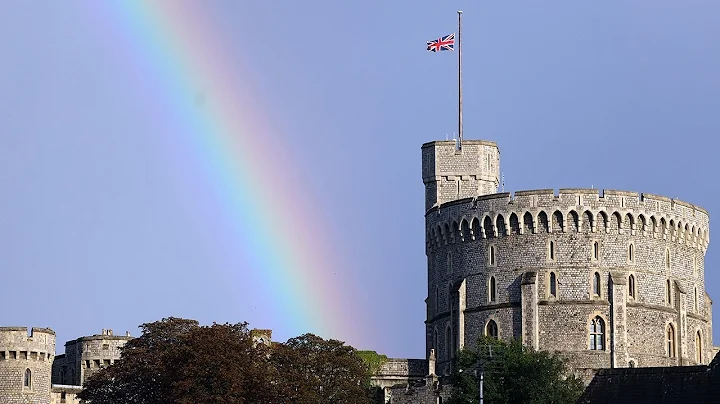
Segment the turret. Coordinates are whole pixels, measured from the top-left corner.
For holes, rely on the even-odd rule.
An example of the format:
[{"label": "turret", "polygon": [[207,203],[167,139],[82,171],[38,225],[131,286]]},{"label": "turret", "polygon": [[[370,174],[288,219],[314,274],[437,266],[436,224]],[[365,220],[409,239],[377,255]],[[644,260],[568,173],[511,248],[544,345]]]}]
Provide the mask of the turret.
[{"label": "turret", "polygon": [[499,174],[500,154],[496,143],[490,141],[476,140],[464,140],[460,150],[456,145],[455,141],[437,141],[426,143],[422,146],[422,175],[426,190],[425,205],[427,211],[434,206],[460,199],[496,193],[499,185]]}]

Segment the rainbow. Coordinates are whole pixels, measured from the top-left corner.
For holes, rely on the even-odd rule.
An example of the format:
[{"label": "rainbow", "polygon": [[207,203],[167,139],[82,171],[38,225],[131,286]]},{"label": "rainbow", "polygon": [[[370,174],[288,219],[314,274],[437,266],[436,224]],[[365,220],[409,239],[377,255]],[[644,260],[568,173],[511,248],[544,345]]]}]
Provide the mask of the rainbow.
[{"label": "rainbow", "polygon": [[[351,276],[338,281],[341,267],[332,247],[314,237],[323,229],[323,219],[303,196],[308,194],[300,178],[292,178],[300,168],[282,145],[273,143],[270,124],[254,100],[260,93],[249,88],[235,62],[223,58],[231,45],[212,29],[200,2],[120,2],[94,3],[105,14],[119,23],[119,31],[141,60],[143,73],[151,75],[154,88],[147,91],[177,118],[178,135],[194,153],[203,176],[220,197],[228,222],[252,273],[228,274],[230,283],[251,280],[251,287],[263,289],[268,298],[265,303],[271,307],[267,324],[251,324],[250,327],[271,328],[278,334],[290,337],[311,331],[325,338],[342,339],[354,344],[366,344],[370,342],[363,334],[361,316],[349,300],[347,285]],[[200,109],[188,94],[195,94],[199,87],[213,99]]]}]

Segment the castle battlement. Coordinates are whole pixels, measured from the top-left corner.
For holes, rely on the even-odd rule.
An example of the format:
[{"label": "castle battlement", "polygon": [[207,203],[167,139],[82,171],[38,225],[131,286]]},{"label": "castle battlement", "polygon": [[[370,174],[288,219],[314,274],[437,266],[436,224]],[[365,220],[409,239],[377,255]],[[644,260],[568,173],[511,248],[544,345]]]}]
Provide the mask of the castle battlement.
[{"label": "castle battlement", "polygon": [[0,327],[0,400],[4,403],[20,403],[31,402],[39,404],[49,404],[51,381],[50,374],[55,352],[55,332],[47,328],[7,327]]},{"label": "castle battlement", "polygon": [[456,200],[431,208],[426,215],[428,227],[428,248],[459,240],[505,236],[513,234],[567,232],[615,233],[647,236],[672,241],[705,251],[709,243],[709,215],[704,208],[682,201],[662,196],[628,191],[566,188],[557,193],[552,189],[531,190],[492,194]]},{"label": "castle battlement", "polygon": [[425,189],[426,252],[428,259],[428,286],[426,330],[427,353],[436,352],[438,374],[448,373],[458,349],[473,345],[481,334],[501,338],[519,338],[529,347],[559,352],[566,356],[575,372],[587,378],[598,368],[637,366],[665,366],[709,363],[712,352],[712,302],[705,291],[704,260],[709,243],[709,213],[699,206],[673,198],[630,191],[575,188],[540,189],[498,193],[499,153],[496,143],[484,141],[464,141],[461,150],[452,142],[428,142],[422,146],[422,170]]}]

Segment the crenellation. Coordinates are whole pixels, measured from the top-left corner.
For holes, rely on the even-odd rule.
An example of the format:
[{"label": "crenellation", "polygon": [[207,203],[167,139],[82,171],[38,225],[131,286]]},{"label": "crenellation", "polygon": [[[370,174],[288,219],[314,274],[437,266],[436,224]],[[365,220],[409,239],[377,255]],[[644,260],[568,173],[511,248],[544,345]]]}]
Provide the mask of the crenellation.
[{"label": "crenellation", "polygon": [[[711,304],[704,285],[704,257],[709,241],[709,214],[701,207],[676,199],[634,191],[573,188],[560,188],[496,193],[496,189],[470,197],[443,194],[437,203],[427,206],[426,222],[428,265],[428,351],[435,349],[437,370],[446,373],[450,370],[454,344],[473,345],[477,337],[487,332],[490,319],[496,324],[500,338],[519,337],[526,345],[560,352],[566,356],[578,375],[591,378],[595,368],[608,367],[651,366],[705,363],[712,357]],[[464,178],[456,164],[457,155],[445,151],[423,159],[424,173],[434,173],[438,166],[454,166],[452,176]],[[674,329],[674,352],[668,352],[667,327]],[[597,338],[590,338],[594,326],[603,327]],[[429,153],[432,143],[424,145],[423,153]],[[459,284],[466,285],[461,294],[454,286]]]}]

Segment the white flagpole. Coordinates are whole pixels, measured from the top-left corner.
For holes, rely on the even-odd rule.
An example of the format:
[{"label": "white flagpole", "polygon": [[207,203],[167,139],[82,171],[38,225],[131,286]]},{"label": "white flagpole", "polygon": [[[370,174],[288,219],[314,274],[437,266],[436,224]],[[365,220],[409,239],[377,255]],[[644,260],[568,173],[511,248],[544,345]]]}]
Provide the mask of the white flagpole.
[{"label": "white flagpole", "polygon": [[459,10],[458,12],[458,34],[457,38],[458,52],[458,133],[459,139],[458,148],[462,148],[463,133],[462,110],[462,65],[461,22],[461,16],[463,12]]}]

